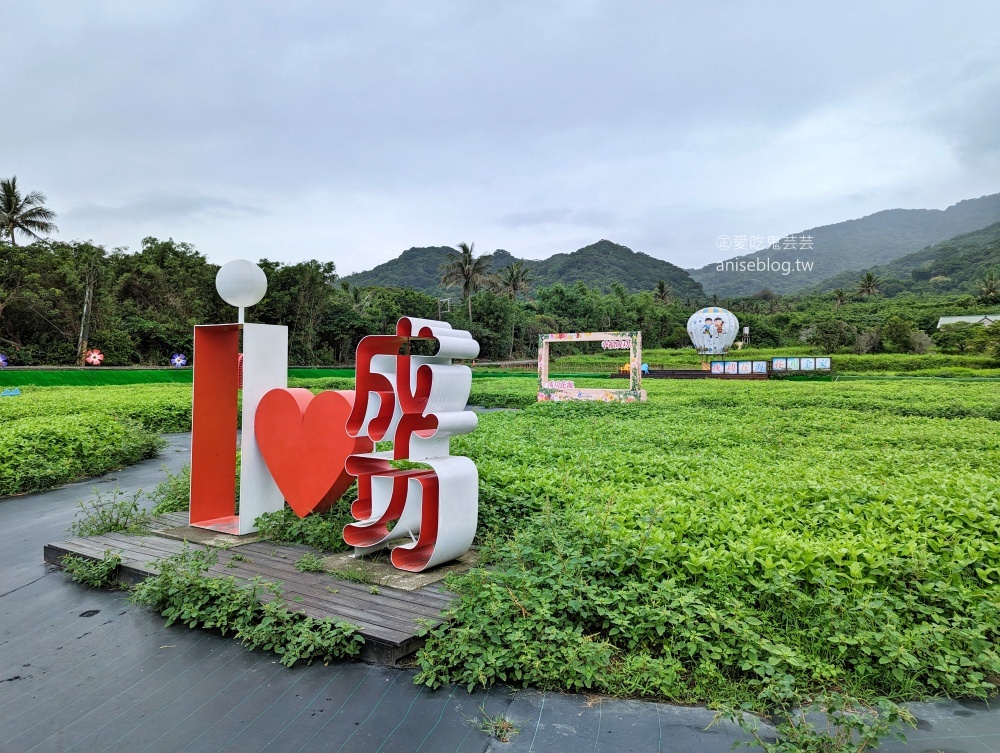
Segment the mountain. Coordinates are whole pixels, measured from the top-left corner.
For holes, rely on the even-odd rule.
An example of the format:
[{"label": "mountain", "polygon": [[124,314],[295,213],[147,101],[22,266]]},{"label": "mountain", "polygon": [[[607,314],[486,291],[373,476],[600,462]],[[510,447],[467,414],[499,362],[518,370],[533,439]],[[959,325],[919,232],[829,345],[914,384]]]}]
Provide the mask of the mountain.
[{"label": "mountain", "polygon": [[[704,297],[702,287],[684,270],[672,264],[607,240],[602,240],[571,253],[558,254],[543,260],[522,260],[532,270],[532,287],[548,286],[560,282],[568,286],[580,281],[608,292],[613,282],[620,282],[629,292],[652,291],[662,278],[678,297],[700,299]],[[434,295],[446,294],[440,283],[440,266],[454,249],[449,247],[425,247],[407,249],[399,257],[369,270],[344,277],[344,281],[357,286],[396,286],[413,288]],[[492,254],[492,271],[496,272],[519,260],[507,251],[500,249]]]},{"label": "mountain", "polygon": [[1000,277],[1000,221],[974,232],[962,234],[948,240],[898,258],[882,265],[877,265],[861,270],[850,270],[825,279],[809,290],[819,292],[826,292],[839,288],[852,293],[863,271],[870,271],[883,280],[882,293],[892,296],[900,292],[976,293],[976,282],[992,270]]},{"label": "mountain", "polygon": [[[787,293],[809,287],[841,272],[881,265],[918,250],[979,229],[1000,221],[1000,193],[960,202],[944,210],[922,209],[889,209],[858,219],[804,230],[782,239],[779,250],[768,248],[690,271],[693,278],[702,284],[708,294],[726,297],[752,294],[766,288],[778,293]],[[765,265],[769,259],[772,271],[756,271],[755,267]],[[794,270],[797,259],[803,266],[811,264],[811,270]],[[754,271],[744,271],[749,263],[754,265]],[[780,267],[785,261],[790,266]]]}]

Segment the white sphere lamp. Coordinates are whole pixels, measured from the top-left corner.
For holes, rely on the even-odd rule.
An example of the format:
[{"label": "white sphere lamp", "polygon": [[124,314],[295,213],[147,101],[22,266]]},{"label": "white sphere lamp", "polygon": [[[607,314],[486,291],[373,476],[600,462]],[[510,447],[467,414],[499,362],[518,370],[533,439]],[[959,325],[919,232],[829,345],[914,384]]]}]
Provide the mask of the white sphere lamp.
[{"label": "white sphere lamp", "polygon": [[262,299],[267,289],[267,277],[261,268],[249,260],[240,259],[228,262],[219,269],[216,279],[216,287],[219,294],[224,301],[238,308],[238,323],[244,324],[244,309],[257,303]]}]

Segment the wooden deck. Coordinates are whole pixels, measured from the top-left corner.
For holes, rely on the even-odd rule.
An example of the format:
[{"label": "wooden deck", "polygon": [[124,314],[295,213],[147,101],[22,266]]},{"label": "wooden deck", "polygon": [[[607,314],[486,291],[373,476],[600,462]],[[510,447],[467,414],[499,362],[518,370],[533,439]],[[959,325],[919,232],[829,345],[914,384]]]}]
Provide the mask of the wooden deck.
[{"label": "wooden deck", "polygon": [[[443,611],[456,596],[439,582],[409,591],[380,584],[358,583],[338,578],[326,572],[300,572],[293,566],[303,554],[310,553],[323,558],[324,552],[302,545],[279,545],[265,540],[227,548],[211,547],[218,549],[218,559],[206,575],[233,578],[244,582],[256,577],[268,582],[279,583],[288,609],[316,618],[329,617],[346,621],[357,626],[365,641],[360,659],[375,663],[392,664],[417,650],[424,642],[418,635],[422,622],[441,623]],[[44,562],[61,567],[61,558],[68,553],[99,561],[109,549],[122,557],[117,576],[121,583],[133,585],[156,573],[155,561],[177,553],[185,547],[202,550],[210,547],[204,544],[157,535],[158,531],[186,524],[186,513],[156,519],[149,535],[113,533],[83,538],[71,538],[44,546]]]}]

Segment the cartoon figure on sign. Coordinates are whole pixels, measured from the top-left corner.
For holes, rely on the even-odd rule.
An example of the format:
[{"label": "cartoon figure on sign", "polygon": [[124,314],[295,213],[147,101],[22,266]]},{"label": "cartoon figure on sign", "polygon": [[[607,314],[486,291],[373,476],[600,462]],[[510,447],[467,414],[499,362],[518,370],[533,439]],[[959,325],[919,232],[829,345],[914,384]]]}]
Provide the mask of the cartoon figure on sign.
[{"label": "cartoon figure on sign", "polygon": [[722,355],[728,351],[734,340],[739,327],[739,322],[733,314],[725,309],[717,307],[707,307],[692,314],[687,323],[687,330],[691,341],[698,353],[705,355]]}]

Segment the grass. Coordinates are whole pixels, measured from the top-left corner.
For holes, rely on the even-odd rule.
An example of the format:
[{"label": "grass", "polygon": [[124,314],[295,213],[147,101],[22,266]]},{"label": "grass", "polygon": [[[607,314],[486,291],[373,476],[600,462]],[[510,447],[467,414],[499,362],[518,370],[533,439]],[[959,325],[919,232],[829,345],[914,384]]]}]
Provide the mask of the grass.
[{"label": "grass", "polygon": [[[1000,673],[1000,552],[996,468],[1000,466],[1000,407],[993,384],[922,382],[903,383],[649,382],[650,403],[643,405],[531,405],[523,412],[482,415],[477,433],[453,440],[452,452],[473,457],[480,469],[480,528],[484,568],[450,579],[459,594],[451,623],[432,629],[419,658],[421,682],[486,686],[496,682],[693,702],[755,704],[758,709],[838,691],[872,703],[883,696],[899,700],[937,695],[982,696],[993,692]],[[519,379],[496,386],[521,398]]]},{"label": "grass", "polygon": [[519,731],[517,725],[502,712],[492,716],[486,713],[485,708],[485,703],[479,707],[480,719],[476,727],[482,732],[502,743],[509,742]]}]

